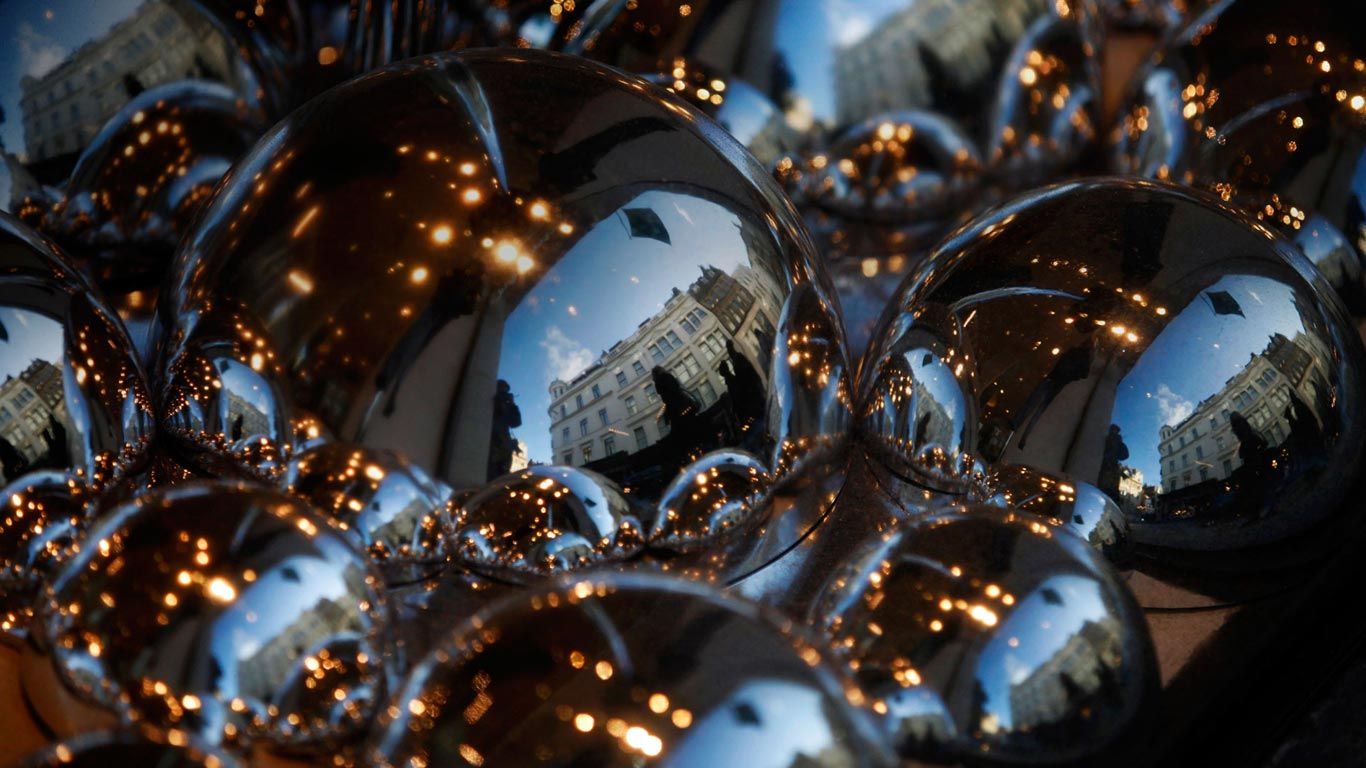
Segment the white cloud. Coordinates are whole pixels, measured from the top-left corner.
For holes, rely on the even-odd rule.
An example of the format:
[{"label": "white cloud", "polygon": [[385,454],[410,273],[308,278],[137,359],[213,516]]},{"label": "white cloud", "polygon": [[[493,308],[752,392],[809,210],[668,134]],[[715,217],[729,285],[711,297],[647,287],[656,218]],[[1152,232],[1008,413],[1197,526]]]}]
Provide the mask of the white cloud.
[{"label": "white cloud", "polygon": [[547,368],[551,375],[567,382],[590,366],[594,360],[594,355],[586,346],[568,336],[556,325],[552,325],[547,328],[545,338],[540,342],[540,346],[547,351]]},{"label": "white cloud", "polygon": [[1164,383],[1159,386],[1156,392],[1156,397],[1164,425],[1176,425],[1191,415],[1194,411],[1194,403],[1178,395]]},{"label": "white cloud", "polygon": [[67,50],[55,40],[40,33],[31,25],[25,22],[19,25],[17,38],[21,63],[24,74],[35,78],[43,76],[61,64],[67,57]]}]

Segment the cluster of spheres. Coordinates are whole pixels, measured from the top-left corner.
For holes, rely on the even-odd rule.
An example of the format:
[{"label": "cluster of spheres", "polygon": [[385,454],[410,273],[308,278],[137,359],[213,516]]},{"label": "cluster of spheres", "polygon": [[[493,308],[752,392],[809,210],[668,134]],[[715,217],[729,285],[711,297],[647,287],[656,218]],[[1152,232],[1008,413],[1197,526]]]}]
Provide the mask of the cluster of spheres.
[{"label": "cluster of spheres", "polygon": [[[1343,502],[1359,477],[1365,354],[1352,313],[1365,308],[1366,51],[1339,7],[1290,10],[1271,0],[1092,2],[1088,0],[109,0],[18,0],[0,12],[0,79],[0,689],[0,730],[26,734],[0,765],[716,766],[1085,765],[1140,760],[1160,706],[1157,659],[1143,611],[1232,603],[1315,566],[1353,521]],[[1108,29],[1160,29],[1161,42],[1108,111],[1102,75]]]}]

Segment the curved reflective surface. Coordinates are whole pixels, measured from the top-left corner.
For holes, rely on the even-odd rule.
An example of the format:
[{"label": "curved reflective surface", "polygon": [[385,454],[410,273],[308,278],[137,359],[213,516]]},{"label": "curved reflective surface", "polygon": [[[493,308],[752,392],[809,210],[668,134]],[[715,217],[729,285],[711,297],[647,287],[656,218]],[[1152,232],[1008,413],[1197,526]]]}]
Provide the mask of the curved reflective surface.
[{"label": "curved reflective surface", "polygon": [[395,453],[331,442],[301,452],[289,462],[282,480],[284,488],[330,516],[368,554],[390,581],[413,579],[434,568],[443,555],[443,535],[448,534],[450,491]]},{"label": "curved reflective surface", "polygon": [[677,55],[746,80],[777,105],[791,129],[812,138],[848,127],[887,112],[924,112],[954,123],[977,144],[979,154],[1013,173],[1021,172],[1015,161],[1046,152],[1050,164],[1072,156],[1074,131],[1095,121],[1097,20],[1088,3],[1059,3],[1042,0],[764,0],[748,3],[719,0],[596,0],[580,19],[562,26],[558,49],[603,61],[631,71],[668,73],[668,62]]},{"label": "curved reflective surface", "polygon": [[1209,190],[1295,241],[1359,315],[1366,307],[1366,110],[1366,44],[1359,33],[1358,9],[1348,2],[1301,6],[1264,0],[1235,0],[1211,9],[1159,50],[1134,81],[1132,99],[1116,130],[1115,167],[1124,172],[1171,180]]},{"label": "curved reflective surface", "polygon": [[389,634],[389,610],[380,592],[380,578],[359,551],[304,504],[270,490],[204,483],[142,496],[105,514],[87,536],[80,554],[66,562],[44,591],[39,610],[52,662],[66,691],[80,701],[96,704],[125,718],[193,731],[210,741],[266,742],[300,749],[324,745],[360,732],[388,692],[390,672],[398,662]]},{"label": "curved reflective surface", "polygon": [[552,590],[518,594],[479,614],[416,667],[398,700],[385,716],[366,756],[378,766],[442,765],[749,766],[754,765],[883,766],[883,753],[848,708],[840,682],[822,665],[820,653],[769,624],[753,605],[735,602],[691,582],[639,575],[562,583]]},{"label": "curved reflective surface", "polygon": [[1021,513],[981,508],[937,510],[901,531],[884,535],[833,576],[814,608],[811,621],[824,629],[835,651],[848,663],[885,735],[903,758],[958,764],[1035,762],[1047,764],[1106,764],[1137,744],[1159,683],[1154,655],[1142,613],[1110,569],[1079,539]]},{"label": "curved reflective surface", "polygon": [[[137,95],[162,84],[185,80],[216,81],[252,105],[258,104],[258,83],[243,62],[234,43],[193,0],[103,0],[95,4],[74,0],[13,0],[0,7],[0,93],[0,165],[20,165],[37,183],[62,185],[80,153],[96,138],[104,124]],[[21,200],[11,191],[8,198],[0,188],[0,204]],[[14,214],[16,208],[0,208]]]},{"label": "curved reflective surface", "polygon": [[144,376],[120,320],[101,303],[83,277],[46,240],[0,212],[0,382],[0,470],[6,498],[13,494],[7,487],[40,470],[62,473],[85,491],[97,491],[141,467],[152,433],[151,407]]},{"label": "curved reflective surface", "polygon": [[659,72],[641,72],[642,76],[677,95],[718,123],[748,150],[764,167],[771,167],[785,154],[796,149],[800,137],[787,123],[775,105],[754,87],[742,80],[712,67],[692,62],[682,57],[675,57]]},{"label": "curved reflective surface", "polygon": [[158,768],[239,768],[239,762],[229,755],[192,741],[183,733],[174,731],[162,733],[147,728],[84,734],[51,746],[23,760],[19,768],[105,768],[109,766],[154,766]]},{"label": "curved reflective surface", "polygon": [[5,503],[0,508],[0,637],[17,638],[24,634],[33,615],[32,602],[43,579],[51,575],[59,564],[74,553],[91,513],[87,489],[66,473],[52,470],[40,470],[28,474],[5,489]]},{"label": "curved reflective surface", "polygon": [[1123,557],[1123,551],[1128,539],[1128,522],[1115,500],[1094,485],[1020,466],[1006,464],[991,467],[984,477],[969,491],[969,497],[983,504],[1013,509],[1038,515],[1077,535],[1109,556],[1112,562]]},{"label": "curved reflective surface", "polygon": [[1359,337],[1323,280],[1291,245],[1204,196],[1168,185],[1122,180],[1099,180],[1049,187],[993,211],[949,237],[905,283],[874,342],[862,385],[860,412],[874,448],[890,468],[917,483],[958,491],[993,464],[1009,464],[1090,484],[1120,506],[1134,542],[1168,550],[1229,550],[1279,542],[1331,516],[1356,475],[1363,435],[1360,397],[1363,353]]},{"label": "curved reflective surface", "polygon": [[[849,398],[843,340],[831,292],[795,215],[774,182],[717,126],[647,83],[581,60],[539,52],[485,51],[412,60],[341,87],[282,122],[235,171],[185,245],[159,308],[164,326],[162,417],[166,431],[207,466],[227,464],[269,474],[292,449],[294,414],[309,414],[340,440],[396,452],[459,492],[535,465],[560,465],[600,475],[648,510],[675,478],[712,450],[741,449],[759,458],[781,494],[839,481]],[[809,522],[782,527],[780,546],[807,531]],[[819,516],[819,504],[799,506]]]}]

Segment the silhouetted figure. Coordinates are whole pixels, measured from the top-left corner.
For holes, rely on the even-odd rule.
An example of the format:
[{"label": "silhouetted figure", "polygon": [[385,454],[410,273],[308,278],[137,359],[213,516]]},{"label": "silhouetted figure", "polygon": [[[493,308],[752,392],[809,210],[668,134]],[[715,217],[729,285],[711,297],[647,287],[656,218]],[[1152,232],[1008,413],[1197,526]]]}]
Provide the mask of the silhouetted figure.
[{"label": "silhouetted figure", "polygon": [[764,386],[758,373],[750,362],[738,350],[731,339],[727,339],[725,343],[727,362],[731,374],[728,379],[723,372],[730,395],[736,423],[742,427],[748,420],[762,418],[766,400]]},{"label": "silhouetted figure", "polygon": [[230,431],[231,441],[236,442],[242,439],[244,428],[244,414],[239,413],[232,422]]},{"label": "silhouetted figure", "polygon": [[670,432],[659,444],[661,451],[661,463],[670,475],[694,459],[693,450],[706,450],[704,435],[705,426],[700,417],[702,408],[676,377],[661,366],[655,366],[651,372],[653,382],[664,408],[661,420],[670,427]]},{"label": "silhouetted figure", "polygon": [[147,89],[134,74],[130,72],[125,74],[122,79],[122,84],[128,98],[131,99],[139,95]]},{"label": "silhouetted figure", "polygon": [[1238,500],[1236,509],[1262,508],[1266,497],[1266,491],[1271,480],[1271,468],[1272,454],[1265,440],[1242,414],[1236,411],[1231,413],[1229,419],[1232,430],[1239,442],[1238,455],[1242,463],[1234,475]]},{"label": "silhouetted figure", "polygon": [[1118,504],[1120,503],[1119,484],[1122,474],[1120,463],[1129,458],[1129,451],[1122,438],[1120,426],[1111,424],[1105,441],[1098,484],[1100,489]]},{"label": "silhouetted figure", "polygon": [[493,399],[493,412],[491,442],[488,463],[488,479],[496,478],[510,471],[513,456],[516,450],[516,441],[510,429],[521,426],[522,420],[519,409],[511,392],[509,382],[499,378],[496,385],[496,392]]},{"label": "silhouetted figure", "polygon": [[1025,448],[1027,438],[1043,413],[1067,385],[1087,378],[1091,367],[1094,353],[1094,344],[1092,338],[1087,338],[1081,343],[1062,352],[1053,366],[1023,404],[1017,418],[1025,420],[1016,445],[1021,449]]},{"label": "silhouetted figure", "polygon": [[28,462],[12,443],[0,435],[0,464],[3,468],[4,477],[7,482],[14,480],[28,469]]},{"label": "silhouetted figure", "polygon": [[1298,463],[1303,462],[1317,453],[1323,440],[1322,430],[1314,414],[1307,404],[1298,396],[1294,389],[1286,388],[1290,402],[1285,409],[1284,414],[1289,424],[1288,442],[1292,450],[1292,460]]},{"label": "silhouetted figure", "polygon": [[70,467],[72,462],[69,445],[67,440],[68,434],[66,428],[49,412],[48,419],[48,427],[43,433],[46,444],[44,463],[47,467],[54,469],[64,469]]}]

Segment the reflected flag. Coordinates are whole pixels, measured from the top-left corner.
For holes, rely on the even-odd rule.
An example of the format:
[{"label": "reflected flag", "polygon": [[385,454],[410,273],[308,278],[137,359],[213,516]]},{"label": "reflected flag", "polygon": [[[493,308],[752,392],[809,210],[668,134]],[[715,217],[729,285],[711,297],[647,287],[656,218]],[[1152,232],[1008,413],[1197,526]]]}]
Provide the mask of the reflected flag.
[{"label": "reflected flag", "polygon": [[1210,302],[1213,310],[1216,315],[1237,315],[1241,317],[1245,317],[1240,305],[1227,291],[1207,291],[1206,295]]},{"label": "reflected flag", "polygon": [[671,238],[664,224],[657,213],[649,208],[627,208],[623,210],[628,222],[631,237],[639,237],[653,239],[671,245]]}]

